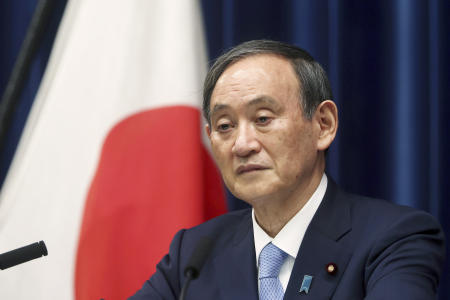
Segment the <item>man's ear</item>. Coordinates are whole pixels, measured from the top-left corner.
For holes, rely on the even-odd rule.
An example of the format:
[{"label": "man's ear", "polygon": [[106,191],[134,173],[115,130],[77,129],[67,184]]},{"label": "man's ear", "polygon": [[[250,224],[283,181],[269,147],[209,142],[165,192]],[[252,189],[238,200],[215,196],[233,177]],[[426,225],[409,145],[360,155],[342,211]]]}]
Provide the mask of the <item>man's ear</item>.
[{"label": "man's ear", "polygon": [[338,112],[336,104],[330,100],[325,100],[319,104],[315,112],[314,117],[316,121],[319,126],[320,130],[317,142],[317,149],[323,151],[327,149],[331,144],[336,136],[338,125]]},{"label": "man's ear", "polygon": [[210,124],[205,124],[205,131],[208,137],[209,139],[211,134],[211,129],[209,125]]}]

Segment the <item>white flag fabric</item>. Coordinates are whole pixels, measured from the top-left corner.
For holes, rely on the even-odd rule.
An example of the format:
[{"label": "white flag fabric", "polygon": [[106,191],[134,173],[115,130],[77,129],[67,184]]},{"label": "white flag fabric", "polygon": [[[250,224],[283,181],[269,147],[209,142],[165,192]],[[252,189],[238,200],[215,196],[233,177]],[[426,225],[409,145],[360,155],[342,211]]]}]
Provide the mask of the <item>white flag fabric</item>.
[{"label": "white flag fabric", "polygon": [[[120,245],[130,242],[129,247],[144,247],[152,258],[145,266],[154,264],[155,257],[160,257],[162,249],[168,249],[168,242],[177,229],[194,225],[224,210],[219,178],[201,145],[200,103],[202,82],[207,65],[200,9],[198,3],[192,0],[129,0],[70,0],[67,5],[47,68],[12,164],[0,194],[0,253],[44,239],[49,252],[48,256],[0,272],[0,299],[75,299],[75,271],[77,275],[77,299],[123,299],[124,295],[136,290],[148,278],[136,279],[143,282],[129,282],[125,288],[113,287],[116,278],[92,283],[103,288],[94,295],[84,278],[94,281],[106,274],[109,261],[117,259],[125,266],[127,254],[98,252],[101,257],[86,258],[92,249],[101,249],[105,252],[117,245],[110,241],[116,239]],[[146,229],[149,235],[133,237],[139,242],[127,241],[123,235],[130,235],[137,224]],[[132,207],[120,229],[110,227],[130,203]],[[124,180],[120,174],[145,175],[147,169],[154,174],[143,180]],[[161,210],[168,224],[145,223],[155,214],[159,215]],[[196,216],[179,221],[170,218],[187,215],[191,206]],[[145,145],[134,152],[126,147],[138,140]],[[197,213],[211,197],[218,201],[204,211]],[[147,239],[161,246],[155,254],[151,245],[143,245]],[[186,177],[198,178],[177,189],[176,182],[184,182]],[[165,227],[163,239],[152,237],[153,233]],[[163,207],[161,203],[183,208],[174,212]],[[166,194],[170,186],[185,196]],[[126,189],[139,189],[142,184],[147,187],[138,193],[129,193]],[[92,278],[86,275],[91,263],[100,260],[99,264],[92,265]],[[155,116],[166,108],[171,112],[159,118]],[[156,164],[165,158],[178,164]],[[148,210],[149,216],[132,214],[140,210]],[[134,272],[124,266],[123,270],[115,268],[116,273]],[[139,270],[139,274],[151,274],[153,270]],[[140,160],[131,157],[135,152],[141,155]],[[142,130],[142,135],[128,140],[128,135],[139,135]],[[186,166],[177,160],[188,159]],[[155,195],[153,183],[160,189]],[[158,134],[158,129],[171,129]],[[179,139],[178,132],[183,135],[182,144]],[[120,186],[119,192],[109,188]],[[189,147],[188,143],[196,143],[196,147]],[[79,234],[81,227],[84,233],[81,239]],[[146,156],[153,160],[145,163]],[[152,125],[151,133],[145,130]],[[110,205],[108,196],[114,198]],[[85,208],[86,198],[90,204]]]}]

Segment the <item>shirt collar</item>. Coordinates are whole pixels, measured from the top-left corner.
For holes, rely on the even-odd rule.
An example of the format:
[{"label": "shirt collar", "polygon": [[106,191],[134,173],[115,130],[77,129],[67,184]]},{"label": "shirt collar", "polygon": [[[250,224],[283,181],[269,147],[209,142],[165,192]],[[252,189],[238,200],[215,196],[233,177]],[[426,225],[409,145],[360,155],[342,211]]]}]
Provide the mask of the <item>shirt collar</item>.
[{"label": "shirt collar", "polygon": [[255,218],[254,210],[252,208],[252,217],[254,237],[255,249],[257,264],[258,265],[259,254],[266,245],[271,242],[286,253],[295,259],[306,231],[325,194],[328,181],[327,177],[324,173],[320,182],[314,193],[302,208],[297,213],[282,229],[273,239],[260,227]]}]

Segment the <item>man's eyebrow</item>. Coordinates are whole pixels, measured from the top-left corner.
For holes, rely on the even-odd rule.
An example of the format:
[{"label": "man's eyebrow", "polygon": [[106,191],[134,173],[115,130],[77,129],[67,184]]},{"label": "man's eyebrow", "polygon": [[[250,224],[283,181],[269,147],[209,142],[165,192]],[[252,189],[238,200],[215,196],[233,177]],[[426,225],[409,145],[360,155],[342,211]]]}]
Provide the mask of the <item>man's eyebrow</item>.
[{"label": "man's eyebrow", "polygon": [[[280,104],[271,97],[266,95],[261,95],[249,101],[249,102],[245,105],[249,107],[261,105],[267,105],[272,107],[276,110],[280,110],[281,108]],[[230,107],[228,104],[223,104],[219,103],[214,105],[211,112],[211,116],[222,110],[224,110]]]},{"label": "man's eyebrow", "polygon": [[214,106],[211,112],[211,115],[213,115],[219,111],[223,110],[229,107],[229,105],[225,104],[220,104],[221,103],[214,105]]}]

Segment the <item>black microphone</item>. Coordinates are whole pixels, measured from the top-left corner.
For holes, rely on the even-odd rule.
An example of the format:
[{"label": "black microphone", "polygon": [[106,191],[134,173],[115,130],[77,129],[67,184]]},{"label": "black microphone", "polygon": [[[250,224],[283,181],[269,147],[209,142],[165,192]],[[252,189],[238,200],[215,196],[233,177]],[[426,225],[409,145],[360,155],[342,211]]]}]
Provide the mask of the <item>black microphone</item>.
[{"label": "black microphone", "polygon": [[3,270],[16,265],[38,258],[43,256],[47,256],[48,252],[45,243],[41,241],[1,254],[0,255],[0,269]]},{"label": "black microphone", "polygon": [[196,279],[199,275],[202,268],[206,260],[212,249],[213,242],[210,238],[206,237],[202,237],[198,243],[187,265],[184,270],[184,276],[187,278],[182,288],[180,295],[179,300],[184,300],[186,295],[187,290],[191,280]]}]

